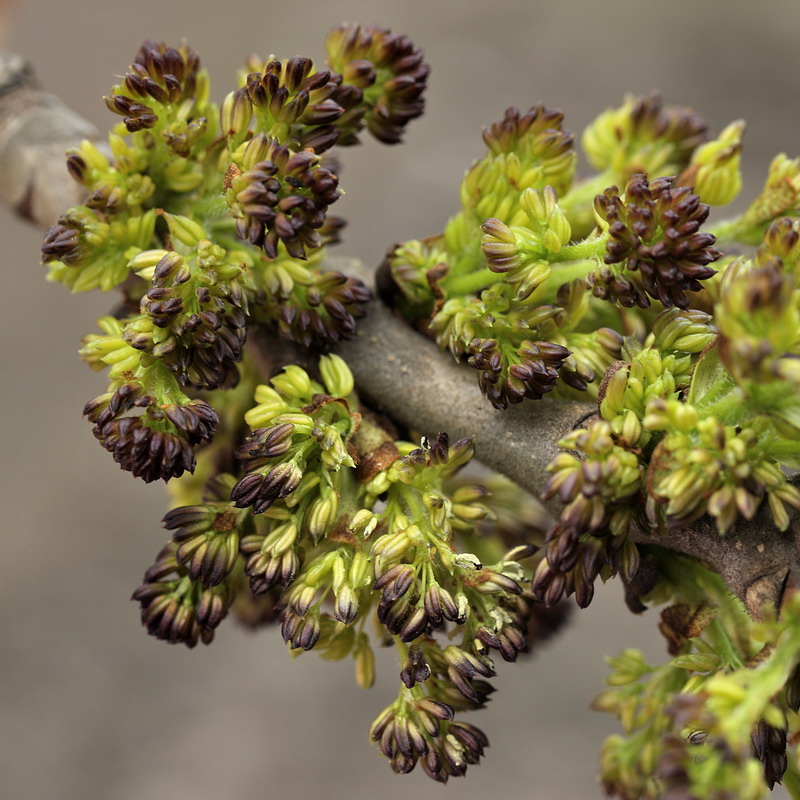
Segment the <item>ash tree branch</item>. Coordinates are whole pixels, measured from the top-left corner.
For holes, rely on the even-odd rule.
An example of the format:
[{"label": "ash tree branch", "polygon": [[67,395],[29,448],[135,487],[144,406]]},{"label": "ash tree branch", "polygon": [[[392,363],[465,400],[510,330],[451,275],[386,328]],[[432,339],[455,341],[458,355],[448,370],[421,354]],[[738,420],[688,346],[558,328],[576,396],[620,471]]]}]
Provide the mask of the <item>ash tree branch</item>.
[{"label": "ash tree branch", "polygon": [[64,153],[67,148],[76,146],[83,138],[97,138],[96,129],[55,97],[40,89],[30,66],[17,55],[0,53],[0,199],[25,218],[44,227],[53,224],[66,209],[83,201],[83,188],[70,179],[65,163]]},{"label": "ash tree branch", "polygon": [[[544,398],[497,412],[480,393],[473,371],[448,359],[436,346],[401,322],[381,303],[372,304],[368,318],[360,323],[358,337],[337,347],[337,352],[348,362],[359,386],[378,410],[406,425],[430,433],[443,429],[455,437],[472,436],[475,440],[477,458],[539,497],[548,475],[546,466],[557,451],[556,441],[597,411],[596,404]],[[639,532],[634,538],[639,543],[664,547],[696,558],[721,576],[732,593],[741,599],[748,611],[756,618],[765,604],[778,606],[786,586],[800,581],[800,515],[794,514],[788,532],[777,530],[765,502],[752,521],[741,520],[724,536],[720,536],[712,519],[706,517],[686,528],[664,532]],[[559,507],[549,504],[549,510],[557,516]]]},{"label": "ash tree branch", "polygon": [[[407,427],[429,433],[445,431],[453,438],[474,437],[478,459],[538,496],[547,478],[546,468],[561,437],[596,411],[595,403],[550,399],[525,403],[505,411],[497,411],[482,397],[472,371],[451,361],[430,342],[393,316],[380,302],[374,302],[366,319],[361,322],[357,338],[336,348],[352,370],[361,393],[378,409]],[[81,202],[82,189],[71,180],[65,166],[64,150],[96,135],[94,128],[57,99],[40,90],[28,65],[16,55],[0,54],[0,198],[26,219],[44,228],[52,224],[65,209]],[[800,515],[795,513],[787,533],[776,529],[765,503],[751,522],[741,521],[722,538],[711,521],[705,518],[686,528],[662,533],[640,533],[634,538],[642,544],[656,545],[695,557],[720,576],[755,618],[765,605],[778,606],[786,586],[800,584]]]}]

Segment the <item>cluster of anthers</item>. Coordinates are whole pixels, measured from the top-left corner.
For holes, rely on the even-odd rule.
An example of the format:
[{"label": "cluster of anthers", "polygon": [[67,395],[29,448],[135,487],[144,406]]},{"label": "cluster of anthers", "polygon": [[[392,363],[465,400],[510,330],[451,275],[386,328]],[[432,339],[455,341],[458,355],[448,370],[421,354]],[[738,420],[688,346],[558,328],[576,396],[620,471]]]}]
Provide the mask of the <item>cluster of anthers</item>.
[{"label": "cluster of anthers", "polygon": [[[208,643],[229,612],[250,626],[277,623],[289,648],[354,660],[357,683],[367,688],[374,680],[374,644],[395,645],[400,663],[398,696],[374,721],[369,734],[397,773],[420,769],[442,783],[481,759],[489,739],[461,715],[484,706],[493,692],[494,656],[511,662],[560,623],[564,596],[588,606],[598,579],[622,574],[631,609],[666,601],[661,623],[673,659],[655,668],[632,650],[613,660],[612,688],[595,705],[619,716],[626,736],[609,739],[601,757],[603,785],[617,798],[721,797],[715,786],[752,800],[785,776],[800,786],[800,769],[785,752],[796,736],[800,691],[799,595],[788,590],[781,618],[754,622],[699,563],[641,542],[708,517],[723,537],[767,507],[777,529],[786,530],[800,504],[800,491],[787,472],[800,466],[800,160],[775,158],[762,191],[740,217],[708,227],[709,204],[727,204],[738,194],[742,123],[735,122],[709,142],[705,123],[687,109],[664,107],[659,97],[633,98],[597,117],[581,140],[596,175],[576,181],[575,137],[563,127],[563,113],[538,104],[523,112],[513,108],[484,132],[485,154],[462,179],[457,211],[440,235],[393,246],[377,277],[381,294],[476,372],[481,389],[497,410],[550,393],[597,400],[597,413],[561,439],[543,497],[561,505],[556,522],[544,534],[532,523],[521,490],[492,478],[482,482],[458,474],[473,455],[473,442],[439,433],[413,443],[359,400],[350,370],[338,355],[321,356],[315,371],[291,364],[277,374],[280,356],[252,346],[269,334],[320,349],[353,337],[372,295],[361,281],[328,268],[325,247],[336,241],[345,222],[327,213],[341,193],[333,147],[356,144],[365,130],[386,144],[399,142],[409,121],[422,114],[428,65],[409,38],[375,26],[343,25],[328,34],[325,70],[306,58],[250,60],[219,109],[209,100],[209,79],[191,49],[146,42],[105,103],[119,118],[106,152],[86,141],[66,157],[71,176],[87,190],[84,204],[66,212],[46,234],[41,253],[53,279],[76,291],[120,289],[121,303],[84,342],[80,355],[93,369],[108,369],[109,387],[83,409],[98,440],[120,466],[147,481],[170,478],[176,506],[163,519],[171,536],[135,593],[147,631],[170,643]],[[724,258],[716,242],[757,246],[751,255]]]},{"label": "cluster of anthers", "polygon": [[[196,447],[214,436],[216,412],[210,411],[201,429],[184,429],[170,419],[169,409],[200,401],[195,392],[233,388],[247,371],[246,338],[260,325],[305,346],[325,347],[353,336],[372,294],[358,278],[342,274],[325,266],[325,245],[336,242],[344,221],[327,213],[340,194],[333,145],[355,145],[364,129],[388,144],[400,141],[407,123],[422,113],[428,68],[420,51],[406,37],[375,26],[346,25],[333,30],[326,41],[329,69],[317,69],[309,58],[249,60],[239,88],[229,93],[219,109],[210,100],[209,79],[197,55],[186,44],[176,48],[148,41],[140,48],[129,71],[105,100],[109,109],[123,118],[110,135],[106,153],[87,140],[67,155],[70,174],[88,191],[84,205],[68,210],[46,234],[41,253],[52,278],[78,291],[120,288],[124,299],[115,321],[103,320],[104,335],[87,337],[83,355],[94,368],[110,368],[109,397],[131,385],[124,421],[96,418],[101,400],[88,404],[97,437],[123,467],[148,480],[177,476],[194,468]],[[214,406],[218,399],[204,396],[202,402]]]},{"label": "cluster of anthers", "polygon": [[[523,590],[526,575],[519,561],[531,557],[537,546],[523,542],[532,532],[502,523],[488,487],[456,476],[474,452],[469,439],[450,443],[444,432],[415,446],[397,439],[358,404],[349,370],[338,356],[326,356],[319,361],[319,381],[294,364],[255,390],[256,405],[244,415],[251,430],[235,453],[239,473],[216,473],[203,489],[187,490],[194,503],[173,508],[163,520],[172,536],[134,594],[149,632],[162,640],[189,645],[210,642],[219,623],[231,611],[250,624],[278,622],[284,639],[292,649],[317,651],[332,659],[354,658],[358,683],[370,687],[374,678],[373,644],[364,625],[372,618],[381,626],[377,642],[396,645],[401,660],[399,697],[376,720],[369,733],[397,772],[408,772],[417,764],[437,782],[461,775],[482,756],[489,740],[476,726],[456,718],[460,713],[484,707],[493,689],[486,679],[495,675],[491,652],[510,662],[528,650],[530,622],[541,637],[557,619],[537,620],[530,595]],[[518,491],[506,484],[504,503],[525,504]],[[480,548],[481,558],[464,547]]]}]

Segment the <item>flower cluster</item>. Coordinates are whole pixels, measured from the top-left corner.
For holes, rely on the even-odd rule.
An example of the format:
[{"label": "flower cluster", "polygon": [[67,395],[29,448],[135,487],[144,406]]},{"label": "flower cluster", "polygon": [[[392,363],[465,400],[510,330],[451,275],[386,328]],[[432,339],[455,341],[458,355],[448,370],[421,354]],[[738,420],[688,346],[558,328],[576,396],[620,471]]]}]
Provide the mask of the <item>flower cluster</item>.
[{"label": "flower cluster", "polygon": [[[209,79],[189,47],[146,42],[105,103],[120,118],[105,150],[86,141],[67,154],[67,168],[87,196],[48,230],[41,250],[51,278],[77,291],[120,289],[120,303],[80,351],[91,368],[108,370],[108,388],[83,408],[97,439],[121,467],[146,481],[169,480],[174,504],[162,521],[170,537],[134,593],[147,632],[172,644],[207,644],[228,614],[253,627],[275,623],[289,649],[353,660],[356,682],[366,688],[375,683],[375,644],[397,650],[399,692],[370,727],[370,737],[398,774],[419,768],[439,783],[462,775],[485,755],[489,738],[462,716],[485,706],[494,690],[495,658],[512,663],[565,621],[565,596],[586,607],[598,580],[620,574],[631,610],[665,603],[659,622],[671,660],[655,667],[632,649],[611,660],[613,674],[595,706],[619,717],[625,735],[609,738],[601,756],[602,784],[618,798],[757,798],[782,780],[798,791],[800,764],[788,747],[800,740],[800,598],[791,569],[781,585],[781,609],[769,609],[741,592],[753,620],[723,582],[693,559],[652,544],[717,528],[719,546],[740,547],[752,519],[789,531],[800,508],[800,443],[800,161],[778,156],[763,188],[743,214],[705,230],[710,204],[726,205],[740,192],[741,121],[706,142],[706,124],[689,109],[665,107],[658,96],[630,98],[589,125],[581,141],[597,175],[576,181],[575,136],[563,127],[563,113],[538,103],[524,112],[512,107],[483,133],[486,151],[460,183],[459,208],[440,235],[393,246],[376,278],[379,293],[475,373],[482,392],[496,409],[549,395],[595,399],[596,407],[559,440],[542,498],[560,504],[554,521],[509,481],[461,472],[476,452],[473,439],[401,429],[362,403],[349,368],[336,353],[306,360],[277,337],[320,350],[352,337],[372,295],[362,281],[332,269],[325,248],[338,240],[344,221],[327,213],[341,195],[335,145],[355,145],[364,131],[391,145],[423,111],[428,65],[409,38],[376,26],[342,25],[328,35],[326,69],[301,56],[250,60],[219,109],[209,100]],[[722,258],[716,242],[756,248]]]},{"label": "flower cluster", "polygon": [[[194,446],[209,442],[214,436],[219,419],[213,408],[203,400],[192,400],[185,403],[160,404],[153,394],[145,394],[142,383],[125,383],[114,391],[93,399],[85,405],[84,414],[94,424],[93,434],[121,467],[148,483],[160,478],[165,480],[182,475],[185,471],[192,472],[195,466]],[[131,414],[125,412],[143,412]]]},{"label": "flower cluster", "polygon": [[470,341],[468,348],[468,364],[479,371],[479,384],[483,392],[496,408],[504,408],[509,403],[518,403],[525,397],[539,399],[554,387],[559,372],[570,352],[563,346],[546,342],[523,341],[513,354],[504,354],[496,339],[475,339]]},{"label": "flower cluster", "polygon": [[236,235],[263,250],[268,258],[275,259],[278,254],[278,244],[282,243],[290,257],[305,259],[306,250],[318,248],[321,243],[317,230],[324,225],[327,207],[339,198],[338,177],[320,164],[320,160],[311,149],[296,152],[263,134],[258,134],[248,141],[239,159],[236,153],[225,180],[227,202],[236,221]]},{"label": "flower cluster", "polygon": [[431,778],[444,783],[479,761],[489,743],[483,731],[455,716],[484,706],[493,689],[487,680],[495,675],[491,652],[510,662],[528,650],[531,636],[547,636],[560,622],[534,615],[531,596],[521,588],[528,577],[519,561],[531,557],[538,548],[529,541],[537,524],[518,488],[499,481],[496,501],[489,487],[456,477],[474,453],[471,440],[450,441],[445,433],[423,438],[419,446],[398,440],[358,403],[350,370],[338,356],[321,357],[316,378],[295,364],[255,388],[256,404],[243,415],[251,431],[234,453],[238,467],[228,460],[230,472],[221,472],[217,444],[199,454],[198,472],[206,482],[191,478],[177,491],[186,504],[173,508],[163,519],[171,538],[135,593],[147,631],[159,638],[190,646],[211,641],[213,631],[229,610],[249,623],[276,621],[290,649],[321,652],[328,659],[354,658],[357,682],[369,687],[374,681],[374,655],[364,624],[371,617],[380,625],[379,641],[394,643],[401,657],[398,699],[375,720],[370,733],[396,772],[408,772],[418,763]]},{"label": "flower cluster", "polygon": [[162,107],[179,106],[188,100],[193,105],[203,106],[208,93],[207,76],[200,68],[200,60],[197,54],[184,44],[176,48],[147,40],[143,43],[121,85],[114,87],[110,96],[105,98],[107,107],[114,113],[121,115],[126,128],[130,133],[154,128],[160,120]]},{"label": "flower cluster", "polygon": [[[685,527],[708,514],[722,535],[741,517],[752,520],[763,501],[768,503],[775,525],[784,531],[790,523],[792,508],[800,510],[800,494],[781,468],[795,466],[798,450],[791,416],[776,414],[776,405],[791,409],[794,398],[784,399],[780,387],[771,395],[761,383],[754,396],[752,379],[726,369],[722,354],[747,345],[743,336],[726,348],[713,322],[726,316],[667,308],[651,323],[651,332],[643,345],[629,338],[621,349],[621,357],[604,375],[599,398],[600,419],[567,435],[558,445],[564,450],[548,466],[553,474],[544,490],[544,498],[557,498],[564,505],[557,522],[548,533],[533,578],[534,597],[549,604],[574,593],[580,607],[591,602],[595,578],[620,573],[630,582],[640,566],[640,553],[629,537],[632,531]],[[737,272],[734,264],[723,279],[723,288]]]},{"label": "flower cluster", "polygon": [[594,596],[594,582],[604,569],[608,575],[621,571],[630,578],[638,571],[639,557],[637,548],[627,536],[634,521],[631,502],[642,489],[643,471],[636,454],[614,443],[610,425],[606,422],[597,422],[588,429],[577,429],[560,441],[558,446],[566,451],[555,457],[548,468],[553,474],[544,490],[544,498],[558,496],[564,507],[558,522],[547,533],[544,548],[533,575],[532,588],[535,599],[550,605],[574,594],[579,607],[587,607]]},{"label": "flower cluster", "polygon": [[283,140],[291,149],[298,152],[308,148],[319,154],[327,150],[337,142],[338,135],[333,126],[343,115],[341,77],[326,70],[316,71],[312,59],[296,56],[283,62],[274,58],[260,64],[254,56],[247,61],[250,71],[244,81],[244,86],[228,95],[221,109],[221,118],[224,134],[231,140],[238,143],[245,139],[251,120],[260,133]]},{"label": "flower cluster", "polygon": [[[737,259],[727,268],[719,289],[719,298],[715,310],[720,330],[720,353],[725,365],[737,383],[758,396],[764,391],[759,386],[775,387],[782,386],[787,394],[796,395],[800,382],[798,359],[800,355],[800,289],[795,251],[798,234],[792,221],[785,219],[771,225],[762,246],[752,259]],[[800,422],[797,405],[790,402],[785,409],[775,409],[774,413],[797,427]]]},{"label": "flower cluster", "polygon": [[601,226],[608,234],[604,266],[587,276],[587,283],[597,297],[618,302],[624,306],[649,307],[651,297],[666,306],[689,307],[687,292],[701,290],[701,282],[716,273],[709,265],[721,255],[713,246],[715,238],[712,234],[699,232],[700,225],[707,219],[709,208],[688,186],[674,187],[672,179],[659,179],[650,183],[641,175],[634,175],[626,186],[623,200],[614,186],[595,199],[595,209]]},{"label": "flower cluster", "polygon": [[183,386],[210,389],[235,384],[238,379],[236,364],[241,360],[246,334],[246,317],[248,313],[247,280],[241,265],[232,263],[223,249],[206,238],[205,230],[188,218],[169,216],[167,220],[174,246],[181,247],[185,254],[172,250],[148,250],[138,254],[128,265],[141,277],[151,279],[151,286],[142,297],[140,303],[140,316],[129,321],[122,337],[134,348],[162,361]]},{"label": "flower cluster", "polygon": [[648,324],[636,310],[649,308],[653,300],[663,307],[689,308],[691,298],[715,272],[709,265],[720,257],[713,234],[701,231],[709,210],[687,182],[693,177],[715,202],[729,201],[738,192],[741,125],[731,125],[716,141],[703,145],[707,126],[689,110],[663,107],[659,97],[629,98],[621,109],[604,113],[584,134],[584,146],[600,175],[575,184],[573,136],[562,128],[563,114],[538,104],[525,113],[511,109],[484,133],[487,155],[473,166],[461,183],[461,211],[449,220],[442,235],[400,245],[391,250],[383,267],[396,287],[393,300],[409,318],[426,322],[441,345],[479,370],[479,383],[493,406],[502,409],[524,397],[541,398],[543,390],[521,392],[511,371],[519,367],[517,354],[523,342],[535,342],[539,348],[560,347],[561,365],[552,364],[547,387],[595,395],[601,375],[620,355],[619,331]]},{"label": "flower cluster", "polygon": [[87,206],[72,208],[65,214],[47,231],[42,247],[43,261],[51,265],[50,277],[69,286],[74,291],[85,291],[98,288],[104,291],[108,291],[123,283],[130,274],[127,255],[131,250],[140,251],[148,247],[153,239],[156,217],[152,211],[134,215],[119,213],[110,216]]},{"label": "flower cluster", "polygon": [[713,415],[700,420],[696,407],[675,400],[667,401],[654,399],[649,402],[644,423],[650,431],[667,431],[652,454],[648,476],[655,514],[664,514],[666,525],[672,527],[685,526],[707,513],[715,518],[720,533],[726,533],[740,514],[746,519],[752,519],[766,494],[776,525],[784,531],[790,524],[786,503],[800,510],[800,491],[789,483],[783,471],[770,455],[768,432],[754,425],[750,427],[726,426]]},{"label": "flower cluster", "polygon": [[214,436],[219,420],[218,414],[207,401],[186,396],[174,375],[166,369],[160,359],[147,356],[126,342],[124,325],[118,320],[108,317],[98,321],[105,334],[87,336],[81,354],[93,368],[109,367],[110,384],[108,390],[87,403],[83,413],[94,425],[93,434],[121,467],[148,482],[161,478],[167,481],[195,468],[194,448],[211,440]]},{"label": "flower cluster", "polygon": [[351,144],[357,142],[357,135],[363,126],[380,141],[389,144],[399,143],[408,123],[424,112],[424,92],[429,71],[421,50],[406,36],[375,25],[357,26],[341,25],[331,31],[325,41],[329,65],[342,76],[343,82],[353,97],[340,125],[342,129],[340,144]]},{"label": "flower cluster", "polygon": [[199,642],[207,644],[213,640],[215,629],[225,617],[236,596],[238,581],[232,578],[207,586],[201,578],[191,578],[189,569],[181,564],[175,544],[169,543],[163,548],[154,564],[147,570],[142,584],[133,594],[132,598],[140,603],[142,622],[150,634],[169,643],[182,643],[191,648]]},{"label": "flower cluster", "polygon": [[[86,406],[97,436],[121,466],[148,480],[173,477],[195,468],[194,446],[210,441],[219,417],[211,406],[225,401],[195,397],[197,392],[232,388],[240,379],[248,328],[261,324],[305,346],[323,347],[353,337],[371,294],[360,280],[326,267],[324,246],[336,242],[344,221],[327,213],[340,194],[336,160],[327,153],[336,144],[355,144],[364,126],[384,142],[398,141],[405,124],[421,114],[428,68],[419,49],[406,37],[381,28],[349,25],[336,28],[326,41],[332,69],[316,70],[310,58],[250,60],[240,88],[230,93],[219,110],[211,101],[208,76],[191,48],[146,41],[138,51],[128,72],[105,100],[109,110],[123,118],[110,135],[108,152],[87,141],[68,153],[67,166],[72,177],[87,190],[83,205],[68,210],[46,233],[41,252],[52,278],[76,291],[121,289],[124,300],[115,318],[102,321],[106,336],[89,336],[82,355],[95,368],[109,367],[111,383],[106,393]],[[171,409],[188,407],[208,409],[185,429],[170,418]],[[123,388],[127,399],[110,402]]]},{"label": "flower cluster", "polygon": [[652,335],[644,348],[629,340],[625,345],[623,354],[626,360],[617,361],[605,374],[599,400],[600,415],[611,424],[612,431],[620,441],[630,448],[647,446],[652,437],[647,427],[643,424],[650,401],[655,399],[668,400],[677,399],[690,384],[700,355],[716,341],[717,335],[709,315],[699,311],[683,311],[673,308],[662,312],[653,322]]},{"label": "flower cluster", "polygon": [[628,96],[621,107],[605,111],[583,131],[582,144],[592,166],[599,170],[612,170],[619,180],[625,181],[635,173],[642,172],[654,175],[670,175],[678,173],[689,164],[693,153],[706,140],[707,128],[706,122],[690,109],[664,105],[661,96],[655,93],[645,97]]},{"label": "flower cluster", "polygon": [[[784,604],[781,621],[752,622],[725,597],[724,588],[694,565],[686,576],[673,582],[668,591],[684,596],[693,592],[689,582],[698,579],[714,606],[674,604],[663,612],[661,628],[672,642],[672,660],[659,667],[650,666],[639,651],[629,650],[609,660],[613,671],[608,680],[609,688],[594,701],[595,708],[617,715],[625,735],[608,738],[601,755],[601,774],[606,791],[613,797],[654,799],[666,796],[708,798],[730,797],[758,799],[786,777],[794,786],[796,771],[795,755],[786,747],[796,733],[798,700],[795,686],[799,653],[795,628],[798,604],[796,592]],[[758,651],[764,640],[772,643]]]}]

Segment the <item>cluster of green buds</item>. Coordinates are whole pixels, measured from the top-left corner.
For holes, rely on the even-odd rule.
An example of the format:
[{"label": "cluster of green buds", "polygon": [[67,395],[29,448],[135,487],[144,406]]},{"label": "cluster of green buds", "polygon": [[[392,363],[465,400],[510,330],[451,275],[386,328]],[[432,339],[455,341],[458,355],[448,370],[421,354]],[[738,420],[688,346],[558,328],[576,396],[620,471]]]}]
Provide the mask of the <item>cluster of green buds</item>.
[{"label": "cluster of green buds", "polygon": [[[562,128],[562,113],[537,104],[524,114],[512,108],[484,133],[487,155],[470,169],[461,184],[461,211],[449,220],[442,235],[400,245],[391,250],[382,269],[394,285],[383,289],[408,317],[427,323],[441,346],[479,371],[479,383],[490,402],[499,409],[528,397],[536,400],[549,390],[595,396],[602,373],[620,356],[621,332],[645,329],[649,321],[644,309],[687,308],[715,271],[710,265],[720,257],[714,234],[700,230],[710,208],[691,187],[690,178],[712,195],[712,202],[731,201],[738,190],[741,124],[730,125],[717,140],[705,144],[706,125],[689,110],[663,107],[659,97],[629,98],[621,108],[603,113],[583,135],[584,148],[599,175],[575,182],[574,136]],[[520,346],[534,343],[538,351],[558,352],[559,359],[545,364],[520,356]],[[519,382],[531,366],[542,374],[528,391]]]},{"label": "cluster of green buds", "polygon": [[715,311],[720,331],[720,355],[725,366],[738,386],[754,405],[769,409],[776,422],[786,430],[800,431],[800,298],[797,221],[785,218],[770,226],[760,247],[751,259],[738,258],[727,268],[719,289],[719,296]]},{"label": "cluster of green buds", "polygon": [[[261,385],[256,394],[258,405],[245,415],[245,420],[254,430],[235,454],[245,474],[234,487],[231,496],[238,508],[252,507],[255,514],[263,513],[276,501],[295,491],[304,477],[308,475],[307,481],[316,486],[328,471],[337,472],[342,466],[355,467],[355,462],[344,445],[357,422],[351,413],[346,399],[352,390],[352,378],[343,362],[337,356],[329,356],[324,363],[330,376],[326,393],[321,385],[312,381],[304,370],[294,365],[288,366],[283,373],[272,380],[273,387]],[[317,462],[326,472],[312,479],[309,465]]]},{"label": "cluster of green buds", "polygon": [[745,126],[744,121],[738,120],[728,125],[715,140],[709,141],[701,145],[694,150],[690,164],[681,174],[681,185],[692,185],[705,202],[712,206],[724,206],[733,201],[742,189],[742,179],[740,167],[742,142]]},{"label": "cluster of green buds", "polygon": [[[219,109],[211,102],[208,78],[192,50],[147,41],[105,103],[119,118],[106,149],[86,141],[67,155],[68,172],[87,192],[47,233],[41,251],[51,279],[78,291],[119,289],[122,303],[83,344],[81,355],[93,370],[108,369],[108,389],[84,407],[95,436],[121,467],[146,481],[170,480],[175,505],[162,522],[171,535],[134,595],[149,634],[171,643],[208,643],[227,614],[252,627],[276,623],[288,648],[353,661],[360,686],[375,682],[375,644],[398,650],[399,693],[370,728],[370,737],[398,774],[419,768],[442,784],[482,759],[489,739],[461,715],[484,706],[493,692],[494,658],[513,661],[564,621],[564,596],[588,606],[597,580],[621,574],[632,610],[667,602],[660,622],[672,659],[656,668],[633,650],[613,659],[610,686],[595,705],[620,717],[625,735],[608,739],[600,760],[607,793],[620,798],[757,798],[782,779],[800,796],[800,761],[788,748],[800,738],[800,594],[787,587],[780,618],[749,619],[719,580],[690,559],[642,542],[708,516],[723,536],[767,504],[777,529],[789,529],[800,492],[788,472],[800,467],[800,162],[777,156],[761,192],[739,217],[708,227],[709,206],[731,203],[740,190],[741,121],[706,142],[706,125],[689,109],[665,107],[658,96],[627,99],[588,126],[581,141],[596,175],[576,181],[575,137],[563,127],[563,113],[538,104],[523,112],[513,108],[484,132],[485,153],[460,183],[460,207],[440,235],[392,247],[377,277],[381,294],[475,372],[482,391],[496,409],[549,394],[595,399],[598,411],[561,439],[543,495],[563,505],[554,525],[532,510],[520,489],[495,477],[479,481],[458,473],[473,458],[473,441],[433,432],[414,443],[362,403],[346,363],[336,355],[322,356],[313,368],[287,363],[269,335],[321,350],[353,336],[372,294],[360,280],[329,269],[325,247],[338,241],[344,221],[328,213],[341,194],[334,146],[356,144],[364,131],[391,145],[423,111],[428,65],[409,38],[375,26],[343,25],[328,34],[325,70],[306,57],[250,59]],[[716,243],[757,248],[724,258]]]},{"label": "cluster of green buds", "polygon": [[662,312],[653,323],[652,332],[644,346],[629,338],[622,351],[626,359],[615,363],[606,373],[599,399],[599,414],[612,425],[613,434],[629,448],[640,448],[648,445],[652,437],[643,423],[650,401],[656,398],[664,400],[677,399],[690,384],[695,366],[699,357],[707,347],[715,342],[717,335],[709,315],[701,311],[672,309]]},{"label": "cluster of green buds", "polygon": [[582,137],[583,148],[592,166],[599,171],[607,171],[611,180],[607,183],[626,182],[634,173],[646,173],[652,175],[671,175],[679,173],[690,164],[693,154],[706,139],[707,127],[705,121],[688,108],[664,107],[662,99],[657,93],[644,97],[627,96],[621,108],[607,110],[597,117],[585,130]]},{"label": "cluster of green buds", "polygon": [[668,567],[659,592],[672,602],[662,613],[660,627],[667,640],[672,658],[660,667],[650,666],[639,651],[628,650],[608,661],[612,669],[607,688],[594,702],[595,709],[615,714],[625,734],[609,737],[601,753],[601,776],[608,795],[624,799],[674,797],[762,799],[775,784],[783,781],[793,796],[800,785],[800,763],[792,747],[797,738],[800,702],[800,652],[797,634],[798,594],[793,592],[785,600],[780,614],[755,623],[728,594],[718,579],[686,560]]},{"label": "cluster of green buds", "polygon": [[542,492],[545,499],[557,498],[563,506],[558,521],[548,533],[535,570],[532,586],[535,598],[551,606],[574,592],[579,607],[585,607],[593,600],[595,579],[621,573],[627,581],[636,574],[640,561],[638,549],[628,535],[638,527],[648,527],[645,511],[648,496],[653,492],[648,473],[654,437],[649,415],[656,401],[673,403],[681,413],[689,409],[677,399],[688,386],[699,354],[717,339],[710,316],[700,311],[683,311],[673,307],[662,312],[652,324],[652,331],[643,345],[629,337],[621,349],[622,358],[607,370],[600,389],[598,418],[585,428],[575,429],[557,443],[562,451],[547,466],[552,475]]},{"label": "cluster of green buds", "polygon": [[318,651],[329,659],[354,658],[357,683],[368,688],[374,681],[374,655],[367,622],[378,624],[377,643],[396,645],[400,658],[400,694],[375,722],[370,733],[396,772],[408,772],[418,763],[429,776],[442,783],[478,762],[489,742],[484,733],[455,714],[483,707],[494,688],[486,681],[495,674],[491,652],[510,662],[529,649],[529,622],[544,637],[559,620],[537,620],[524,584],[530,577],[520,563],[538,550],[529,540],[535,523],[518,488],[500,481],[496,500],[489,486],[456,476],[474,453],[470,439],[451,443],[443,432],[416,445],[398,440],[359,404],[350,370],[336,354],[320,358],[317,378],[293,364],[254,390],[256,404],[243,415],[251,430],[235,453],[238,471],[220,472],[218,451],[200,451],[198,471],[208,479],[178,482],[176,495],[191,503],[173,508],[163,520],[172,537],[134,594],[149,632],[160,639],[190,646],[211,641],[215,629],[230,610],[249,624],[277,622],[290,649]]},{"label": "cluster of green buds", "polygon": [[722,424],[714,415],[700,419],[696,406],[673,400],[652,399],[648,405],[644,426],[651,431],[666,431],[651,456],[648,479],[653,503],[649,509],[654,514],[664,516],[666,525],[672,527],[685,526],[707,513],[714,518],[721,534],[727,532],[740,514],[746,519],[752,519],[765,494],[778,529],[786,530],[789,524],[788,504],[800,510],[800,491],[789,483],[778,462],[770,455],[770,445],[774,443],[774,433],[758,423],[747,427]]},{"label": "cluster of green buds", "polygon": [[[194,392],[231,388],[239,379],[248,329],[261,325],[305,346],[326,346],[352,337],[372,295],[361,281],[325,267],[325,245],[336,242],[344,221],[327,213],[340,194],[336,163],[327,153],[335,144],[354,145],[364,127],[388,143],[399,141],[407,123],[422,113],[428,68],[419,50],[404,36],[373,26],[344,25],[334,30],[326,41],[331,69],[316,70],[310,58],[249,60],[239,89],[231,92],[218,109],[210,99],[209,78],[192,49],[145,41],[123,79],[105,100],[109,110],[123,118],[109,136],[108,150],[87,141],[67,154],[69,174],[87,190],[84,205],[68,210],[46,234],[41,253],[53,279],[76,291],[121,289],[123,302],[115,321],[103,320],[104,337],[89,336],[82,354],[93,367],[111,366],[111,384],[106,394],[86,406],[98,438],[122,466],[149,480],[172,477],[194,468],[194,447],[212,438],[216,421],[213,397],[199,399]],[[172,410],[191,403],[209,406],[201,420],[174,422]],[[109,401],[124,386],[126,398]]]},{"label": "cluster of green buds", "polygon": [[75,292],[97,289],[108,291],[122,284],[130,274],[128,254],[141,252],[153,242],[156,218],[152,210],[133,214],[120,211],[112,216],[100,212],[87,205],[71,209],[61,217],[58,223],[47,231],[42,247],[42,254],[45,261],[52,264],[50,277],[69,286]]}]

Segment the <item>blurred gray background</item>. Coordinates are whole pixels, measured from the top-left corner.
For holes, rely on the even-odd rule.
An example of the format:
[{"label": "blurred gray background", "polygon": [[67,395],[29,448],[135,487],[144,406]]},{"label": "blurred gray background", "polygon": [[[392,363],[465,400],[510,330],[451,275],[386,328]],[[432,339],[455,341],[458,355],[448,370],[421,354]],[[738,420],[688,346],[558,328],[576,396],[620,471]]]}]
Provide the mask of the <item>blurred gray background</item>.
[{"label": "blurred gray background", "polygon": [[[369,722],[395,696],[397,670],[391,654],[382,654],[378,685],[368,693],[354,687],[351,663],[326,663],[312,653],[291,659],[275,630],[253,635],[224,624],[212,646],[189,651],[147,638],[129,596],[166,537],[159,527],[166,500],[160,486],[146,486],[123,474],[97,445],[79,411],[106,383],[79,363],[76,348],[110,301],[99,294],[69,297],[64,287],[46,283],[38,254],[41,234],[0,209],[4,279],[2,301],[2,554],[0,575],[0,797],[4,800],[171,800],[276,796],[359,800],[363,798],[516,797],[555,800],[602,797],[596,778],[596,752],[615,722],[586,708],[604,681],[603,655],[639,645],[655,658],[664,656],[653,611],[637,619],[624,610],[617,586],[606,587],[565,633],[530,660],[500,668],[494,702],[473,718],[493,742],[484,762],[444,789],[419,774],[395,777],[367,739]],[[191,43],[210,70],[215,98],[221,101],[244,54],[308,55],[321,60],[326,29],[342,20],[376,22],[407,33],[425,49],[432,67],[427,114],[411,126],[404,146],[388,148],[371,143],[345,153],[344,197],[336,210],[351,220],[341,251],[377,264],[388,243],[438,232],[455,208],[458,180],[482,150],[479,130],[513,104],[526,107],[539,99],[564,110],[575,132],[625,93],[660,89],[669,102],[694,106],[718,132],[731,119],[746,118],[745,186],[755,192],[774,153],[800,153],[797,49],[800,4],[791,0],[752,3],[723,0],[520,2],[509,0],[428,0],[271,3],[237,0],[215,3],[143,0],[126,4],[97,0],[20,0],[2,5],[2,46],[32,60],[44,85],[103,129],[112,121],[101,100],[146,37]]]}]

